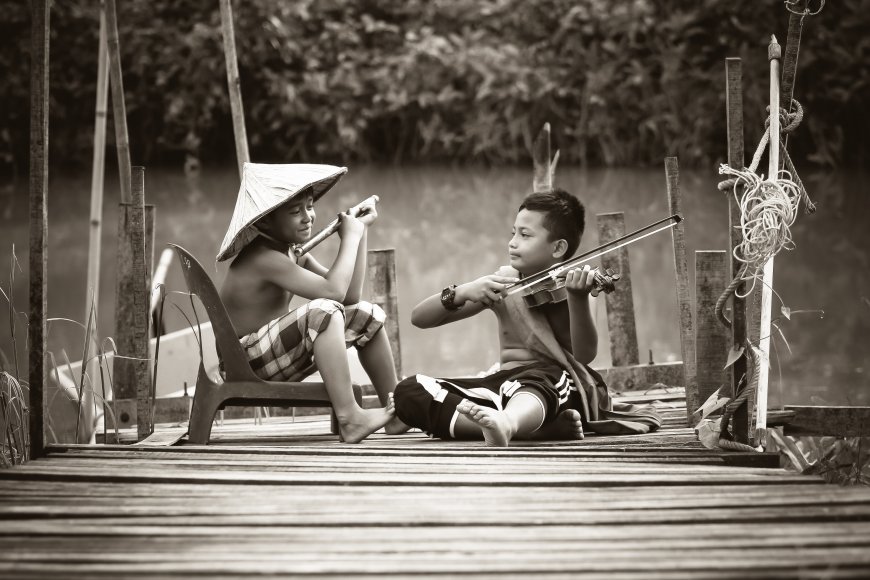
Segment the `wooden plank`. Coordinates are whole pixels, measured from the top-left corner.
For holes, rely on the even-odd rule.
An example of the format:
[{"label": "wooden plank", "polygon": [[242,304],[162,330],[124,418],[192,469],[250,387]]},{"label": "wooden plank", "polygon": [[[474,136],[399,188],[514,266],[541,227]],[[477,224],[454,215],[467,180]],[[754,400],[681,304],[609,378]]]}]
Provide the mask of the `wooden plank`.
[{"label": "wooden plank", "polygon": [[28,328],[29,366],[28,370],[29,396],[29,449],[20,450],[32,458],[43,456],[45,442],[44,419],[46,402],[44,394],[45,382],[46,323],[47,303],[47,219],[49,110],[49,72],[50,2],[35,0],[31,3],[30,155],[29,216],[30,225],[28,270],[29,280],[29,309]]},{"label": "wooden plank", "polygon": [[370,301],[379,306],[386,312],[386,319],[385,328],[390,344],[397,377],[402,377],[401,347],[400,345],[398,307],[398,292],[396,280],[395,249],[381,249],[379,250],[369,250],[367,257],[367,280],[370,286]]},{"label": "wooden plank", "polygon": [[[695,409],[704,402],[700,399],[697,386],[692,306],[689,291],[689,279],[685,245],[684,222],[681,221],[671,229],[673,241],[677,299],[679,311],[680,338],[683,363],[687,406],[687,425],[693,424],[693,418],[690,409]],[[682,214],[682,195],[680,187],[678,161],[676,157],[668,157],[664,160],[670,214]]]},{"label": "wooden plank", "polygon": [[228,87],[230,100],[239,175],[242,178],[244,163],[250,161],[246,132],[245,122],[240,85],[240,79],[237,61],[231,0],[220,0],[221,27],[226,66]]},{"label": "wooden plank", "polygon": [[[639,364],[638,346],[628,250],[627,246],[601,256],[602,267],[619,273],[620,277],[614,292],[605,295],[605,301],[609,333],[612,364],[615,368]],[[597,214],[599,245],[608,243],[626,234],[624,213],[618,212]]]},{"label": "wooden plank", "polygon": [[107,44],[109,60],[109,73],[113,110],[113,117],[115,132],[115,143],[118,159],[121,199],[121,203],[130,203],[132,199],[132,174],[126,114],[119,38],[117,21],[116,0],[105,0],[105,13],[107,32]]},{"label": "wooden plank", "polygon": [[[682,361],[671,363],[660,363],[595,369],[601,375],[611,390],[619,392],[638,389],[642,390],[651,388],[657,385],[664,385],[670,387],[680,387],[684,385],[684,365]],[[680,396],[685,399],[685,392]]]},{"label": "wooden plank", "polygon": [[[726,58],[726,115],[728,150],[728,165],[734,168],[744,168],[744,130],[742,76],[742,62],[740,58]],[[742,348],[746,346],[747,332],[747,302],[738,296],[745,293],[745,283],[740,283],[736,288],[736,292],[731,301],[731,339],[733,348]],[[737,200],[729,193],[729,254],[732,258],[729,262],[729,279],[734,279],[742,265],[734,256],[733,251],[742,241],[742,235],[740,227],[740,208]],[[749,420],[754,408],[754,401],[748,401],[734,413],[732,421],[732,431],[737,441],[747,444],[749,439]],[[730,372],[731,398],[737,397],[740,382],[746,377],[746,357],[742,357],[732,365]],[[757,314],[751,319],[758,320]]]},{"label": "wooden plank", "polygon": [[785,435],[805,435],[847,437],[870,437],[870,406],[803,406],[786,405],[785,410],[795,414],[784,427]]},{"label": "wooden plank", "polygon": [[[695,334],[698,394],[701,403],[707,400],[714,392],[730,383],[730,372],[725,367],[729,349],[730,338],[728,329],[720,324],[715,314],[715,305],[724,288],[728,285],[727,274],[728,255],[726,251],[696,251],[695,256],[696,286],[696,308],[695,312],[696,330]],[[689,409],[690,413],[695,413],[698,407]]]}]

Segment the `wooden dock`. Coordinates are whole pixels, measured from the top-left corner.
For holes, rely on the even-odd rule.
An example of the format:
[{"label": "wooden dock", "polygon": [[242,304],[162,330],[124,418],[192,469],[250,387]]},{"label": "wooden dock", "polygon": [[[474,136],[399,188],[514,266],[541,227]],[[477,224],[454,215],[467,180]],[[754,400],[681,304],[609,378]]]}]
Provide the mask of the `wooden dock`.
[{"label": "wooden dock", "polygon": [[584,441],[528,443],[505,449],[484,448],[478,442],[441,442],[417,432],[395,437],[376,434],[357,446],[341,444],[329,432],[327,417],[271,418],[256,426],[251,419],[230,421],[214,429],[210,446],[72,445],[50,447],[47,457],[0,472],[0,578],[20,578],[316,576],[435,577],[462,575],[500,578],[533,574],[569,578],[865,578],[870,576],[870,488],[830,486],[815,476],[798,476],[779,468],[774,454],[727,454],[704,449],[684,424],[684,403],[670,395],[659,397],[666,424],[657,434],[630,436],[588,436]]}]

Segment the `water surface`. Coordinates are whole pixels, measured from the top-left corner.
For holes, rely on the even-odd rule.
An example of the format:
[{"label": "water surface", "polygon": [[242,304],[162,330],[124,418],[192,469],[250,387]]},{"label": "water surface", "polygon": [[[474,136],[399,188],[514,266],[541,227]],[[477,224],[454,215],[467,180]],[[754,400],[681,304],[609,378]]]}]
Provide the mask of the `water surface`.
[{"label": "water surface", "polygon": [[[335,213],[374,193],[380,196],[380,218],[370,233],[369,248],[396,248],[403,371],[458,375],[486,369],[498,358],[495,319],[489,313],[439,329],[423,331],[410,326],[410,310],[420,300],[451,283],[460,283],[491,272],[506,262],[507,244],[517,205],[530,188],[531,171],[525,168],[378,167],[356,166],[318,205],[318,225],[326,224]],[[776,258],[774,288],[791,310],[824,309],[825,315],[801,314],[777,321],[771,391],[774,401],[869,404],[866,370],[870,361],[866,340],[870,335],[870,223],[866,215],[866,173],[804,175],[819,210],[815,215],[801,215],[792,231],[797,248]],[[146,201],[157,206],[156,256],[167,242],[178,243],[193,252],[220,283],[226,267],[212,262],[226,229],[239,187],[235,168],[205,168],[196,176],[187,176],[179,169],[146,170]],[[51,176],[49,200],[49,315],[85,320],[90,173]],[[644,363],[651,352],[656,363],[681,359],[671,237],[665,232],[629,247],[639,349]],[[629,231],[668,215],[664,170],[650,169],[585,170],[560,166],[556,184],[578,194],[587,206],[587,226],[580,251],[597,246],[596,213],[623,211]],[[725,250],[727,242],[727,199],[716,188],[716,173],[692,171],[681,173],[689,270],[694,270],[694,250]],[[0,198],[0,251],[10,257],[13,242],[24,272],[17,272],[14,293],[17,309],[26,311],[27,227],[27,184],[23,182]],[[98,328],[103,336],[113,335],[117,201],[117,177],[107,176]],[[48,348],[57,353],[64,348],[73,360],[80,358],[82,331],[71,324],[55,323],[51,329]],[[608,366],[610,361],[604,299],[595,300],[595,316],[601,336],[599,354],[592,366]],[[321,262],[329,263],[338,245],[332,239],[313,252]],[[174,330],[186,324],[174,308],[167,308],[167,326]],[[167,284],[170,289],[185,289],[179,269],[173,265]],[[8,316],[3,312],[1,348],[9,354]],[[9,260],[3,260],[0,274],[4,290],[9,288]],[[182,296],[171,298],[187,308]],[[775,298],[774,317],[781,304]]]}]

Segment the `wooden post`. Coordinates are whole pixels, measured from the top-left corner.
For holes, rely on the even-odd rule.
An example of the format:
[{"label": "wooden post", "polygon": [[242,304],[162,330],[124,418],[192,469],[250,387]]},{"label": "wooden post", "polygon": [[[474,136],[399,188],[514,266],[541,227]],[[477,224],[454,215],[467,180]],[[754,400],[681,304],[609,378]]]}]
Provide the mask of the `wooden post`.
[{"label": "wooden post", "polygon": [[239,176],[242,177],[244,163],[250,161],[246,132],[244,113],[243,109],[234,33],[233,15],[232,11],[231,0],[220,0],[221,25],[225,57],[231,110],[235,139]]},{"label": "wooden post", "polygon": [[[691,426],[694,420],[690,409],[695,409],[701,404],[696,377],[696,366],[692,308],[689,291],[688,270],[686,256],[683,221],[671,228],[674,251],[676,285],[679,315],[681,349],[684,366],[687,414],[687,424]],[[668,157],[664,160],[670,214],[682,214],[682,196],[680,188],[678,158]]]},{"label": "wooden post", "polygon": [[[728,150],[728,164],[733,168],[744,168],[744,135],[742,89],[742,62],[740,58],[726,58],[726,115]],[[737,297],[745,292],[745,285],[740,282],[732,298],[731,329],[731,341],[734,348],[745,347],[747,334],[747,305],[745,299]],[[733,250],[743,241],[740,227],[740,208],[732,194],[728,191],[729,209],[729,281],[734,278],[742,265],[733,255]],[[748,419],[755,402],[748,400],[746,404],[742,406],[733,414],[732,429],[737,442],[748,443]],[[740,383],[746,376],[747,366],[745,357],[741,357],[731,367],[730,373],[731,391],[730,395],[732,399],[737,396]]]},{"label": "wooden post", "polygon": [[134,167],[132,174],[133,180],[131,213],[131,242],[132,274],[133,282],[131,290],[132,328],[132,349],[129,355],[136,358],[131,361],[137,402],[137,422],[138,440],[145,439],[152,431],[152,423],[150,399],[151,382],[150,378],[149,347],[150,292],[148,286],[150,268],[146,268],[146,259],[144,209],[144,167]]},{"label": "wooden post", "polygon": [[[757,387],[755,445],[763,445],[765,437],[767,420],[767,402],[770,356],[770,338],[774,258],[771,256],[764,265],[761,293],[761,318],[759,334],[759,347],[760,353],[759,378]],[[770,90],[769,94],[770,114],[770,137],[768,153],[768,179],[773,180],[777,178],[779,166],[780,125],[778,112],[779,102],[779,60],[781,56],[781,49],[773,35],[768,48],[768,57],[770,61]]]},{"label": "wooden post", "polygon": [[554,176],[559,154],[557,150],[555,157],[551,158],[550,124],[546,122],[537,136],[533,145],[533,192],[537,193],[552,191],[554,183]]},{"label": "wooden post", "polygon": [[30,173],[29,197],[30,201],[29,266],[29,322],[28,327],[29,361],[28,377],[29,387],[29,419],[30,459],[44,455],[45,444],[44,425],[44,409],[47,291],[47,243],[48,140],[50,0],[32,0],[31,5],[31,74]]},{"label": "wooden post", "polygon": [[[615,291],[605,295],[605,301],[610,341],[611,358],[613,367],[635,365],[639,364],[638,345],[628,251],[627,246],[601,256],[602,267],[606,269],[611,269],[621,275]],[[625,221],[623,212],[598,214],[596,217],[598,229],[599,245],[605,244],[625,235]]]},{"label": "wooden post", "polygon": [[107,44],[108,50],[112,99],[116,146],[118,158],[121,195],[121,202],[130,203],[132,198],[131,189],[131,165],[124,96],[115,0],[105,0],[105,13],[107,32]]},{"label": "wooden post", "polygon": [[[92,176],[88,259],[87,288],[83,320],[88,320],[92,309],[99,304],[100,267],[101,251],[102,217],[105,167],[105,144],[108,91],[107,42],[105,10],[105,3],[101,3],[98,48],[98,69],[94,137],[94,147],[92,165]],[[90,363],[85,362],[85,370],[91,379],[90,383],[93,387],[98,367],[98,361],[95,357]],[[100,347],[96,343],[97,328],[93,328],[91,336],[85,337],[92,345],[90,352],[95,352]]]},{"label": "wooden post", "polygon": [[[702,405],[718,388],[730,383],[730,374],[725,367],[729,350],[730,336],[729,330],[719,323],[715,311],[715,305],[724,288],[728,285],[728,253],[724,251],[695,251],[696,290],[696,308],[695,312],[696,330],[695,336],[696,352],[696,368],[699,400]],[[691,408],[689,412],[694,413],[698,408]]]},{"label": "wooden post", "polygon": [[[780,98],[780,106],[787,111],[791,113],[791,108],[798,61],[798,57],[802,31],[803,16],[790,11],[786,48],[782,66],[782,84]],[[788,138],[788,133],[782,136],[782,149],[786,149]],[[780,167],[784,163],[784,159],[780,159]]]},{"label": "wooden post", "polygon": [[369,250],[367,264],[367,280],[371,284],[369,296],[371,302],[381,307],[386,312],[386,320],[385,327],[392,351],[397,377],[402,378],[401,350],[400,346],[396,276],[395,249],[384,249],[382,250]]}]

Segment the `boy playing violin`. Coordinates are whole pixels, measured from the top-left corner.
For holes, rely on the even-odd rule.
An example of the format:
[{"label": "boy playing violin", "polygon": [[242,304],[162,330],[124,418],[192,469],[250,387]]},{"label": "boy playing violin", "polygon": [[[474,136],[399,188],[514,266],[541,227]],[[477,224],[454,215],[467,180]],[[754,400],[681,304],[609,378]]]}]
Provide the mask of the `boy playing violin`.
[{"label": "boy playing violin", "polygon": [[[335,185],[347,169],[325,165],[288,164],[280,165],[246,163],[237,205],[217,261],[233,258],[219,293],[255,374],[266,380],[298,381],[319,369],[337,417],[342,438],[347,442],[358,442],[382,426],[391,434],[408,430],[396,417],[391,393],[397,381],[390,345],[383,327],[386,315],[379,306],[360,300],[366,266],[367,230],[379,216],[373,201],[339,215],[340,248],[330,268],[326,268],[309,254],[297,258],[291,248],[310,239],[315,219],[314,202]],[[354,345],[384,408],[362,409],[354,400],[346,350]],[[289,304],[295,294],[311,300],[291,311]]]},{"label": "boy playing violin", "polygon": [[662,424],[654,413],[624,405],[615,411],[601,377],[586,365],[596,357],[598,339],[588,299],[593,289],[594,272],[589,265],[568,269],[564,281],[567,299],[529,309],[519,294],[507,295],[506,288],[525,277],[565,261],[577,251],[584,228],[585,209],[580,200],[560,188],[548,192],[529,194],[519,207],[508,246],[509,265],[492,274],[458,285],[451,285],[414,307],[411,323],[420,328],[430,328],[461,320],[490,309],[497,316],[500,344],[500,370],[483,378],[440,379],[417,374],[399,383],[395,392],[396,414],[403,422],[444,439],[483,439],[488,446],[507,446],[512,439],[583,439],[585,426],[602,433],[640,433]]}]

